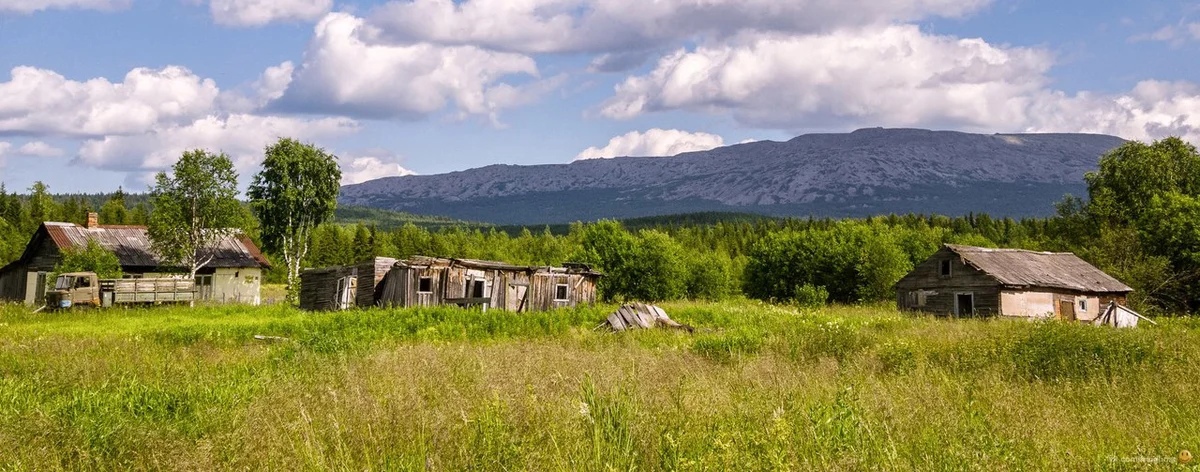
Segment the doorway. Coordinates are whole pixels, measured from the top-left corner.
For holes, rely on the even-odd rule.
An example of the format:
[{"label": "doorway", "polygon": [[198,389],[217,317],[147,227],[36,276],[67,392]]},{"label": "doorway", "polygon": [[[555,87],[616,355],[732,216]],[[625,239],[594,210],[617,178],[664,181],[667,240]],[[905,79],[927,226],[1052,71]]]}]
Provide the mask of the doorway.
[{"label": "doorway", "polygon": [[955,303],[955,314],[960,317],[965,316],[971,316],[975,315],[974,297],[973,293],[962,293],[956,294]]},{"label": "doorway", "polygon": [[1059,316],[1060,320],[1071,321],[1077,321],[1074,302],[1070,300],[1060,300],[1060,309]]}]

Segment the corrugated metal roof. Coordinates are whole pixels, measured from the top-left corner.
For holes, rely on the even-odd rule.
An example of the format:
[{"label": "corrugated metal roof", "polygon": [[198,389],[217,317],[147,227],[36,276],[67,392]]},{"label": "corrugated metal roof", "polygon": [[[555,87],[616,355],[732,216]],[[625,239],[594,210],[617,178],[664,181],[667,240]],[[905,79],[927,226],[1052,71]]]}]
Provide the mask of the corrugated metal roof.
[{"label": "corrugated metal roof", "polygon": [[1018,249],[999,249],[947,244],[946,247],[960,256],[964,262],[996,278],[1001,284],[1012,287],[1034,287],[1055,288],[1094,293],[1111,292],[1131,292],[1133,289],[1071,253],[1040,252]]},{"label": "corrugated metal roof", "polygon": [[[143,226],[105,225],[89,228],[71,223],[45,222],[44,226],[51,240],[61,249],[86,246],[88,240],[94,240],[106,249],[114,253],[123,267],[159,267],[165,265],[153,254],[147,229]],[[250,239],[244,235],[238,234],[226,238],[220,242],[212,260],[206,267],[219,268],[268,267],[269,263]]]}]

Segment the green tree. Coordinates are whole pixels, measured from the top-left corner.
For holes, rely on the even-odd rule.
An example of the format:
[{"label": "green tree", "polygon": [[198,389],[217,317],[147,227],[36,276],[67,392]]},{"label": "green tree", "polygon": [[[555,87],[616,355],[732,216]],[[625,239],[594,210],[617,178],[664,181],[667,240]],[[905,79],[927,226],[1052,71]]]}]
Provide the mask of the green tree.
[{"label": "green tree", "polygon": [[29,189],[30,193],[29,202],[29,215],[32,225],[36,226],[46,221],[56,221],[59,217],[59,210],[58,206],[48,192],[48,188],[42,181],[36,181]]},{"label": "green tree", "polygon": [[150,193],[153,210],[149,219],[148,232],[154,251],[168,263],[177,264],[187,269],[190,277],[212,260],[221,241],[235,233],[244,222],[237,196],[237,174],[229,157],[223,153],[217,154],[199,149],[185,152],[173,166],[171,175],[161,171],[156,176],[156,182]]},{"label": "green tree", "polygon": [[131,224],[129,212],[126,205],[125,194],[122,188],[119,187],[101,207],[98,213],[99,221],[104,224],[121,225]]},{"label": "green tree", "polygon": [[341,171],[333,155],[314,145],[287,138],[282,138],[266,148],[262,171],[255,175],[248,191],[253,211],[260,221],[262,238],[266,249],[281,254],[288,269],[287,279],[289,299],[294,300],[297,293],[297,277],[307,254],[313,230],[332,216],[336,208]]},{"label": "green tree", "polygon": [[73,247],[65,249],[62,253],[62,258],[53,270],[54,274],[47,280],[53,280],[57,278],[57,274],[72,272],[95,272],[100,279],[122,278],[122,272],[119,260],[114,253],[106,249],[94,240],[89,239],[84,247]]}]

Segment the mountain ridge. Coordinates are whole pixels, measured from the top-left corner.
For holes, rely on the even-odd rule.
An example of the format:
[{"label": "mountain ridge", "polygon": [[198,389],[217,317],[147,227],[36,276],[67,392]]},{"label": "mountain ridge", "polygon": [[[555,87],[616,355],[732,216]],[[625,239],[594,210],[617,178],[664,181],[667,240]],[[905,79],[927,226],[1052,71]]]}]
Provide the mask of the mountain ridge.
[{"label": "mountain ridge", "polygon": [[1065,193],[1084,193],[1083,173],[1096,168],[1100,155],[1125,141],[1108,135],[1061,133],[980,134],[914,129],[865,128],[848,133],[810,133],[785,141],[756,141],[666,157],[626,157],[580,160],[565,164],[512,165],[498,164],[442,174],[385,178],[343,187],[342,203],[502,224],[548,223],[603,218],[624,218],[697,211],[745,211],[782,216],[858,216],[894,212],[959,214],[971,211],[987,211],[1008,216],[1036,216],[1048,214]]}]

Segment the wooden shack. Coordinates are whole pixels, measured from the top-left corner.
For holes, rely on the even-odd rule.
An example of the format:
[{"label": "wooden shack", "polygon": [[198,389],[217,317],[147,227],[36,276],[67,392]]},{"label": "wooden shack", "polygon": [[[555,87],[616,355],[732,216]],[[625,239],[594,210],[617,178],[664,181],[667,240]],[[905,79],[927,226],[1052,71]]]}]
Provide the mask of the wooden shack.
[{"label": "wooden shack", "polygon": [[378,305],[377,293],[383,279],[396,263],[396,259],[379,257],[356,265],[340,266],[304,270],[300,276],[300,308],[308,310],[343,310],[358,307],[369,307]]},{"label": "wooden shack", "polygon": [[[89,212],[85,226],[64,222],[43,222],[34,232],[20,258],[0,269],[0,301],[15,301],[38,306],[43,303],[48,282],[47,278],[61,260],[65,251],[86,247],[91,240],[115,255],[126,278],[150,278],[176,276],[188,272],[186,268],[163,261],[153,250],[146,226],[99,225],[97,213]],[[241,233],[236,233],[221,240],[210,254],[213,258],[196,272],[197,299],[208,302],[259,304],[262,270],[271,267],[268,261],[249,237]]]},{"label": "wooden shack", "polygon": [[500,262],[416,256],[396,263],[384,279],[379,296],[380,305],[401,307],[448,305],[476,305],[516,312],[539,311],[594,303],[596,299],[596,283],[600,275],[585,264],[565,264],[561,267],[512,265]]},{"label": "wooden shack", "polygon": [[1071,253],[1040,252],[1017,249],[997,249],[947,244],[895,284],[898,305],[901,309],[931,312],[936,314],[960,316],[987,316],[991,315],[1088,321],[1096,319],[1110,303],[1124,304],[1131,288]]}]

